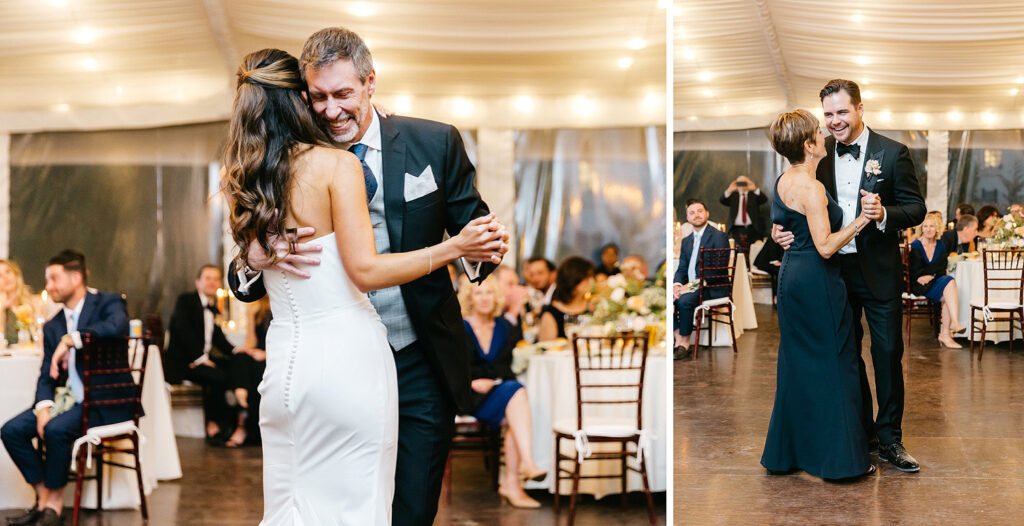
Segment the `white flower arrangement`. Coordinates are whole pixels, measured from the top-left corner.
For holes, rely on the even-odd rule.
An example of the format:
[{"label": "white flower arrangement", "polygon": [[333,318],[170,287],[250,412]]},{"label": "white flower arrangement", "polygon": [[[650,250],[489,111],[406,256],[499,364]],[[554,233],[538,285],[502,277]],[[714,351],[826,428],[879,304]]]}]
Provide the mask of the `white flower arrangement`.
[{"label": "white flower arrangement", "polygon": [[878,160],[874,159],[871,159],[866,162],[865,167],[865,171],[870,178],[870,175],[881,175],[881,166]]}]

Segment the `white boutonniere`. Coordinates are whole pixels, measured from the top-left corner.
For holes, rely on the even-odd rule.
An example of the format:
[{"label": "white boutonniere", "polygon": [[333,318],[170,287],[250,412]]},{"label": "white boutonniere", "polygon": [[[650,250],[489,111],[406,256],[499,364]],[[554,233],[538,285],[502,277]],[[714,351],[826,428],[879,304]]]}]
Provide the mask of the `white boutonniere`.
[{"label": "white boutonniere", "polygon": [[881,167],[879,161],[875,159],[871,159],[866,162],[865,169],[868,179],[872,175],[879,175],[881,172]]}]

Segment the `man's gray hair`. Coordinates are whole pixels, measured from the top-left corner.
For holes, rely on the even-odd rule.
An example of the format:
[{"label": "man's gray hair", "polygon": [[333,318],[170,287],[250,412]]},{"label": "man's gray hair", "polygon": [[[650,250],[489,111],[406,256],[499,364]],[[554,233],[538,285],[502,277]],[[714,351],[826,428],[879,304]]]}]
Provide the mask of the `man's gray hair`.
[{"label": "man's gray hair", "polygon": [[365,83],[373,69],[373,62],[371,54],[364,41],[356,33],[341,27],[330,27],[321,30],[310,36],[305,43],[301,52],[299,63],[300,70],[304,83],[306,79],[306,72],[308,67],[315,71],[341,60],[351,60],[361,82]]}]

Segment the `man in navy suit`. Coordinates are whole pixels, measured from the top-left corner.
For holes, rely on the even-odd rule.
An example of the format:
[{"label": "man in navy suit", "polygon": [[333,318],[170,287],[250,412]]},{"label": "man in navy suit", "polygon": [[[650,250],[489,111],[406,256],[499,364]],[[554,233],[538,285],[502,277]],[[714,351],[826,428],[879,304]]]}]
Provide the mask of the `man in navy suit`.
[{"label": "man in navy suit", "polygon": [[[370,100],[376,88],[371,53],[357,34],[337,26],[320,30],[307,40],[299,60],[308,89],[305,96],[334,142],[346,145],[362,160],[377,253],[413,251],[440,242],[445,234],[454,235],[473,219],[490,213],[474,185],[475,172],[456,127],[438,122],[399,116],[385,117],[374,110]],[[450,278],[443,266],[428,275],[401,286],[369,292],[369,298],[385,325],[396,363],[399,399],[399,430],[392,518],[395,526],[429,526],[434,521],[457,408],[465,411],[472,407],[470,364],[471,345],[462,324],[460,307]],[[257,272],[270,264],[259,244],[252,244],[240,277],[233,262],[228,278],[237,299],[252,302],[266,294]],[[274,238],[275,250],[286,257],[272,268],[301,277],[310,276],[300,266],[320,263],[316,255],[301,255],[318,245]],[[479,282],[495,269],[497,261],[465,264],[470,281]],[[297,228],[296,238],[313,235],[311,227]],[[490,224],[498,237],[504,237],[504,228],[495,221]],[[503,252],[508,249],[501,238],[494,243]]]},{"label": "man in navy suit", "polygon": [[[694,313],[701,299],[706,300],[726,296],[729,292],[724,288],[708,288],[702,299],[699,290],[683,294],[683,285],[698,280],[701,268],[705,265],[709,258],[699,258],[699,248],[716,249],[729,248],[728,238],[724,233],[713,227],[708,227],[708,210],[702,201],[692,199],[686,202],[687,221],[693,228],[693,233],[682,240],[681,245],[679,263],[673,282],[673,294],[676,313],[674,357],[677,360],[690,356],[694,337],[692,333]],[[724,271],[717,274],[725,275]]]},{"label": "man in navy suit", "polygon": [[[19,517],[7,520],[12,525],[60,525],[63,506],[63,490],[68,481],[73,443],[81,435],[84,368],[81,355],[82,333],[89,333],[99,337],[127,336],[129,327],[125,301],[120,294],[87,291],[87,272],[84,254],[71,250],[65,250],[50,260],[45,271],[47,291],[53,302],[62,303],[64,308],[43,326],[44,353],[33,407],[10,420],[0,430],[0,437],[11,458],[29,484],[35,487],[39,504]],[[101,407],[90,410],[89,421],[91,425],[105,425],[132,419],[129,409],[118,407]],[[63,413],[51,417],[56,388],[66,383],[77,401]],[[45,458],[33,445],[33,438],[42,439],[46,453]],[[67,371],[61,372],[62,357],[67,359]],[[50,368],[56,354],[59,367]]]}]

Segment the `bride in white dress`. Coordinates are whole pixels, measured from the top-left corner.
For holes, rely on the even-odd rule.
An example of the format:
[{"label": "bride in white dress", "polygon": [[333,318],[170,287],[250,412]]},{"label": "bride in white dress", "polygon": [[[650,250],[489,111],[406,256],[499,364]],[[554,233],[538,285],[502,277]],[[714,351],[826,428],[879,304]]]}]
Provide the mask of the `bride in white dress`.
[{"label": "bride in white dress", "polygon": [[460,257],[487,259],[498,255],[502,235],[487,216],[470,222],[458,235],[429,248],[406,253],[376,255],[361,162],[348,151],[332,148],[299,93],[304,89],[296,59],[282,50],[263,50],[248,55],[240,68],[225,162],[225,190],[231,204],[231,229],[243,262],[253,239],[271,254],[269,235],[297,225],[313,226],[320,236],[310,242],[323,246],[320,266],[308,267],[310,279],[297,279],[280,272],[263,272],[274,318],[267,336],[267,368],[259,390],[263,398],[260,415],[264,461],[264,526],[389,525],[393,495],[398,415],[396,368],[385,330],[364,292],[406,283],[440,268]]}]

